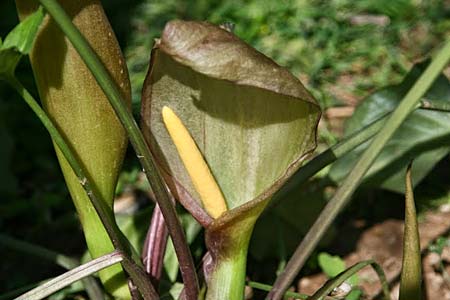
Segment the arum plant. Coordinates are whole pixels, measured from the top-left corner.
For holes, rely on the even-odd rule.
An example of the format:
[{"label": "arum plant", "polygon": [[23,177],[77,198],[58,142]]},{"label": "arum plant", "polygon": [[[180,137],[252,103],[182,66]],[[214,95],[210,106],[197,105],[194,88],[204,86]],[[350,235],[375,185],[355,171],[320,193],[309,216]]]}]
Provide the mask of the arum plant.
[{"label": "arum plant", "polygon": [[297,78],[265,56],[252,48],[231,33],[219,27],[203,22],[172,21],[168,23],[152,52],[150,68],[144,85],[142,103],[142,125],[144,134],[168,185],[175,196],[206,229],[206,245],[211,257],[211,262],[204,266],[207,288],[206,299],[242,299],[245,281],[246,260],[248,244],[255,222],[273,195],[281,186],[299,167],[305,158],[316,146],[316,130],[320,114],[319,106]]}]

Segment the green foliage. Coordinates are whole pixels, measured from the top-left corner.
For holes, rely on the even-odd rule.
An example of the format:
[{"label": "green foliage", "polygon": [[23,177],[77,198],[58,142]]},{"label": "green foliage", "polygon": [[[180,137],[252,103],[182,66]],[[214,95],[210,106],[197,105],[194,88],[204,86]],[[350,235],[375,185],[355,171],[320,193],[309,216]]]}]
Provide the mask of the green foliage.
[{"label": "green foliage", "polygon": [[[338,256],[333,256],[327,253],[323,252],[318,254],[318,263],[323,272],[330,278],[332,278],[345,271],[346,267],[345,262]],[[352,290],[346,297],[347,300],[358,299],[362,291],[356,289],[352,289]],[[359,279],[356,273],[345,281],[352,287],[356,286],[359,282]]]},{"label": "green foliage", "polygon": [[[365,183],[371,186],[382,187],[399,193],[403,192],[403,177],[406,167],[411,159],[415,158],[415,166],[412,174],[415,184],[418,184],[449,151],[450,143],[450,114],[446,112],[426,110],[419,109],[412,113],[386,145],[374,164],[365,176]],[[401,84],[383,89],[367,97],[357,108],[351,118],[347,120],[345,133],[348,135],[372,122],[395,108],[403,96],[409,89],[426,67],[426,63],[415,66]],[[334,164],[329,174],[333,180],[339,182],[345,177],[361,154],[367,147],[369,143],[365,143],[352,151]],[[430,103],[450,105],[450,82],[445,76],[441,74],[423,98]]]},{"label": "green foliage", "polygon": [[38,10],[29,16],[21,22],[8,34],[4,40],[2,45],[2,49],[8,49],[13,48],[22,54],[28,54],[31,50],[36,34],[43,20],[45,14],[43,9],[41,6]]},{"label": "green foliage", "polygon": [[[125,53],[131,70],[131,80],[134,87],[133,101],[139,102],[140,89],[144,79],[149,56],[149,49],[153,43],[153,39],[158,37],[165,23],[172,19],[206,20],[218,24],[225,22],[235,23],[235,33],[259,50],[306,80],[306,84],[314,89],[314,94],[322,106],[330,106],[339,101],[353,101],[351,95],[361,96],[367,95],[368,91],[399,81],[410,67],[409,58],[420,57],[428,51],[431,45],[441,40],[450,28],[441,1],[427,1],[415,3],[406,0],[396,1],[355,1],[348,0],[332,1],[301,1],[289,0],[283,1],[249,0],[214,1],[172,0],[165,1],[145,0],[134,9],[133,30]],[[358,23],[354,20],[359,16],[364,22]],[[378,19],[370,20],[372,14],[377,14]]]},{"label": "green foliage", "polygon": [[334,277],[340,273],[345,270],[345,262],[338,256],[333,256],[327,253],[323,252],[318,254],[318,261],[319,265],[325,274],[329,277]]},{"label": "green foliage", "polygon": [[[281,199],[278,205],[270,207],[258,220],[255,227],[250,244],[250,254],[257,260],[261,262],[273,259],[277,259],[281,262],[285,261],[291,255],[318,215],[325,205],[327,200],[327,193],[324,191],[327,184],[326,180],[315,179],[299,187]],[[337,233],[333,227],[322,241],[322,246],[328,245]]]},{"label": "green foliage", "polygon": [[44,17],[44,11],[40,7],[37,11],[18,24],[6,37],[2,43],[0,39],[0,76],[13,76],[16,67],[22,56],[29,53],[33,44],[33,42],[39,27]]}]

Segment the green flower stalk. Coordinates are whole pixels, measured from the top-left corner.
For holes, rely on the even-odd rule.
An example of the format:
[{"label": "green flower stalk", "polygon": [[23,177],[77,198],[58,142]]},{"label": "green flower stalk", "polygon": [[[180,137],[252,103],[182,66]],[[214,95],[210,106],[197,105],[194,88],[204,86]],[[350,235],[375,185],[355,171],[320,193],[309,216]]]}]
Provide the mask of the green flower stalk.
[{"label": "green flower stalk", "polygon": [[144,86],[142,104],[142,125],[147,141],[159,164],[168,186],[176,197],[206,229],[206,244],[212,260],[205,270],[207,288],[206,299],[242,300],[244,291],[247,251],[250,238],[255,222],[273,195],[299,167],[304,159],[316,146],[316,130],[321,111],[313,98],[292,74],[249,46],[230,32],[205,22],[172,21],[166,25],[161,39],[157,41],[152,53],[149,72]]},{"label": "green flower stalk", "polygon": [[[46,16],[37,36],[30,54],[30,59],[43,107],[66,139],[78,157],[95,188],[110,208],[111,217],[113,218],[113,203],[115,186],[127,145],[126,134],[104,94],[74,48],[51,18]],[[123,56],[100,2],[96,0],[64,0],[60,3],[78,28],[82,32],[119,86],[124,97],[130,104],[131,96],[129,79]],[[89,250],[93,259],[114,250],[113,245],[79,181],[59,149],[55,148],[68,187],[81,221]],[[100,277],[107,290],[117,299],[129,299],[130,295],[125,277],[121,266],[115,265],[100,272]],[[34,12],[38,6],[37,1],[23,0],[16,0],[17,8],[21,19]]]}]

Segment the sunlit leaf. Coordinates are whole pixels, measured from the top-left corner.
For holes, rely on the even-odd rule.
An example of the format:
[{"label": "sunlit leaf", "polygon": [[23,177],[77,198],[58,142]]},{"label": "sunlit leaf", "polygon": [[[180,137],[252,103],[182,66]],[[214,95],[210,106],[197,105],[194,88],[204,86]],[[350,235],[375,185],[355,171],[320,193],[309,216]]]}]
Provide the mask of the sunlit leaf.
[{"label": "sunlit leaf", "polygon": [[[450,150],[450,113],[419,109],[412,113],[396,132],[387,144],[365,177],[365,184],[373,186],[379,186],[396,192],[403,193],[403,175],[410,160],[414,158],[415,162],[415,167],[411,176],[417,185]],[[426,66],[426,62],[415,66],[401,84],[383,89],[369,96],[359,105],[351,118],[347,121],[345,133],[348,135],[372,122],[387,112],[392,111],[422,72]],[[336,181],[342,180],[348,173],[362,153],[367,147],[369,143],[365,143],[335,163],[330,172],[331,178]],[[450,104],[450,82],[445,76],[441,75],[435,81],[423,99],[438,104]]]}]

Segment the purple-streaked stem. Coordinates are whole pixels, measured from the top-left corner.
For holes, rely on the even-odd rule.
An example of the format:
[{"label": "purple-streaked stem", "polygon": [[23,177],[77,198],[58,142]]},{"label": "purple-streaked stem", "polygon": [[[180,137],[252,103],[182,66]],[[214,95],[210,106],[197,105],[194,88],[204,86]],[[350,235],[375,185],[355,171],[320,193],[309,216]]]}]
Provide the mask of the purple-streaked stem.
[{"label": "purple-streaked stem", "polygon": [[156,204],[152,216],[151,223],[148,230],[142,253],[141,258],[143,262],[145,272],[149,275],[152,282],[156,288],[159,283],[161,277],[165,252],[168,238],[168,230],[166,225],[161,211],[159,205]]}]

